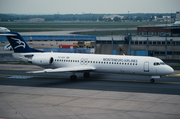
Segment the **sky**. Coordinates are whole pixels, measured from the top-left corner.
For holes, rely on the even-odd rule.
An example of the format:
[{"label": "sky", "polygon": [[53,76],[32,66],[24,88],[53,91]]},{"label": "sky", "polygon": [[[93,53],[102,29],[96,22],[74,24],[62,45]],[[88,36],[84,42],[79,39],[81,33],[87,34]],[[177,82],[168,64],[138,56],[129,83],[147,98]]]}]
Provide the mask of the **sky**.
[{"label": "sky", "polygon": [[180,11],[180,0],[0,0],[0,13],[4,13],[23,14],[73,14],[81,14],[85,13],[104,14],[124,14],[129,12],[130,13],[175,13],[176,11]]}]

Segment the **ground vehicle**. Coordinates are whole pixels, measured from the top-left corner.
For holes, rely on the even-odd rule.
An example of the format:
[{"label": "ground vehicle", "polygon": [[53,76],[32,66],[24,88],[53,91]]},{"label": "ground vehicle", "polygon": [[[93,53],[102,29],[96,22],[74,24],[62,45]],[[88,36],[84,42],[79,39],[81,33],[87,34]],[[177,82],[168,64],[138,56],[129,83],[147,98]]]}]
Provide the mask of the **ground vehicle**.
[{"label": "ground vehicle", "polygon": [[84,46],[84,41],[77,41],[72,44],[75,45],[79,48],[83,48],[85,45]]},{"label": "ground vehicle", "polygon": [[78,47],[76,45],[70,44],[62,44],[58,46],[60,47],[58,48],[67,49],[76,49]]},{"label": "ground vehicle", "polygon": [[95,46],[95,42],[86,42],[85,46],[87,47],[85,48],[94,48]]}]

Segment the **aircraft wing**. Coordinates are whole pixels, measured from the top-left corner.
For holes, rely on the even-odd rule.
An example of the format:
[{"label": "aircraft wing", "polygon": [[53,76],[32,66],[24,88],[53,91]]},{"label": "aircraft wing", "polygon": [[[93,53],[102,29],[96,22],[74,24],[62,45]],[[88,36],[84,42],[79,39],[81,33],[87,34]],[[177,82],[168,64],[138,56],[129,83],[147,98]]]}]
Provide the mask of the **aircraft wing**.
[{"label": "aircraft wing", "polygon": [[93,71],[96,69],[93,67],[66,67],[62,68],[51,69],[47,69],[40,71],[36,71],[26,72],[29,73],[47,73],[60,72],[78,72],[89,71]]}]

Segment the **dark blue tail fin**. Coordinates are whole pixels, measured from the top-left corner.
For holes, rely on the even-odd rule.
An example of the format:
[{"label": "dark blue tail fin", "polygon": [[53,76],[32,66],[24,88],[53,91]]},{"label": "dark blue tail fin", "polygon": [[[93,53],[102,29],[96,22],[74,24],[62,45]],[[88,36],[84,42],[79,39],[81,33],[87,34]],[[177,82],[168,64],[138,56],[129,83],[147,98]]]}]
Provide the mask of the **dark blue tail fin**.
[{"label": "dark blue tail fin", "polygon": [[9,32],[8,34],[10,35],[5,36],[9,39],[8,40],[10,43],[14,51],[14,52],[18,53],[22,53],[35,52],[42,52],[42,51],[31,48],[30,48],[23,38],[22,39],[21,35],[16,32]]}]

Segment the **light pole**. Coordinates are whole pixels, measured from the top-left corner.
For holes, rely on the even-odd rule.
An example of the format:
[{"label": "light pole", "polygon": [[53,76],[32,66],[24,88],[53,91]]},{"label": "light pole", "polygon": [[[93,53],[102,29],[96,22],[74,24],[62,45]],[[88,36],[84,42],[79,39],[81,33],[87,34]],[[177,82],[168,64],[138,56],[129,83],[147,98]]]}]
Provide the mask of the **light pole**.
[{"label": "light pole", "polygon": [[112,55],[113,53],[113,31],[111,29],[112,37]]},{"label": "light pole", "polygon": [[96,43],[96,30],[94,26],[94,28],[95,40],[95,54],[96,52],[96,47],[97,49],[96,45],[97,41]]}]

